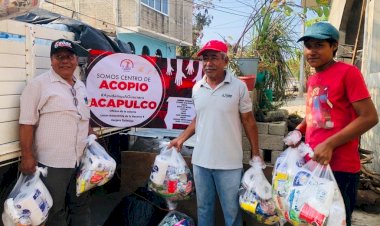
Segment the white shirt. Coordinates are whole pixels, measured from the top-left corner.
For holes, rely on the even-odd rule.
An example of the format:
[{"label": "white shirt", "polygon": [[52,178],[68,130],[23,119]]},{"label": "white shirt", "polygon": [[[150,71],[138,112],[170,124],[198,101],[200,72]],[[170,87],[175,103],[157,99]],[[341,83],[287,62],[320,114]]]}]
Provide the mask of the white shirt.
[{"label": "white shirt", "polygon": [[244,113],[252,111],[252,104],[247,87],[244,83],[234,76],[227,73],[224,80],[213,91],[206,82],[206,76],[201,80],[197,82],[193,88],[192,97],[194,102],[196,113],[196,127],[195,131],[196,139],[196,143],[193,152],[192,163],[199,166],[211,169],[235,169],[242,168],[243,153],[242,146],[242,127],[240,113]]},{"label": "white shirt", "polygon": [[87,102],[87,96],[84,83],[77,79],[73,87],[76,92],[76,97],[79,105],[75,106],[74,97],[71,91],[72,86],[68,83],[51,69],[51,70],[35,78],[28,83],[23,92],[20,98],[20,117],[19,124],[33,125],[36,127],[34,141],[34,150],[36,154],[37,161],[47,166],[59,168],[74,168],[79,162],[84,150],[88,133],[90,115],[90,111]]}]

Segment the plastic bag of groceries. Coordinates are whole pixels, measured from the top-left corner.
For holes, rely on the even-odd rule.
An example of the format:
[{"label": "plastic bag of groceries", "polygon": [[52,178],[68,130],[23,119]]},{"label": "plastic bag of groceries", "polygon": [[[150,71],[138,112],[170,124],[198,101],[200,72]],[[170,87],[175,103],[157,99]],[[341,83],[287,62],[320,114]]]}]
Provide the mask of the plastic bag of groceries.
[{"label": "plastic bag of groceries", "polygon": [[156,192],[166,199],[170,201],[185,200],[190,198],[194,190],[194,186],[193,179],[191,172],[185,161],[180,153],[173,147],[169,149],[167,147],[168,143],[164,143],[162,148],[160,154],[156,156],[152,169],[148,185],[150,189]]},{"label": "plastic bag of groceries", "polygon": [[10,193],[4,204],[4,211],[2,215],[2,218],[4,226],[29,225],[39,225],[43,223],[48,217],[48,213],[53,204],[52,198],[48,190],[40,178],[40,174],[46,177],[47,173],[47,168],[36,167],[36,172],[31,175],[25,175],[21,174],[16,183],[13,189]]},{"label": "plastic bag of groceries", "polygon": [[95,141],[96,137],[95,135],[90,135],[88,139],[88,144],[84,153],[82,157],[80,165],[80,169],[77,175],[76,184],[76,192],[78,196],[84,192],[89,190],[94,187],[103,185],[109,181],[113,176],[116,168],[116,164],[115,160],[111,157],[101,145]]},{"label": "plastic bag of groceries", "polygon": [[266,166],[259,157],[254,157],[250,162],[251,167],[245,172],[242,179],[241,186],[239,192],[239,201],[240,207],[254,217],[259,222],[270,225],[276,224],[280,220],[276,212],[275,207],[274,201],[272,199],[272,189],[270,184],[264,175],[263,170]]},{"label": "plastic bag of groceries", "polygon": [[39,0],[2,0],[4,1],[0,1],[0,20],[6,19],[8,18],[15,17],[30,11],[33,9],[38,7],[40,2]]},{"label": "plastic bag of groceries", "polygon": [[273,172],[272,183],[272,197],[279,215],[284,219],[290,221],[289,214],[289,207],[288,198],[293,181],[296,174],[305,163],[305,159],[304,158],[307,154],[312,153],[312,149],[308,145],[303,142],[299,143],[301,139],[302,135],[298,131],[294,131],[289,133],[287,137],[285,137],[284,141],[286,145],[294,145],[298,144],[297,148],[296,146],[289,147],[278,157],[274,166]]},{"label": "plastic bag of groceries", "polygon": [[294,224],[305,223],[317,226],[328,225],[335,225],[337,226],[346,225],[346,218],[344,202],[332,171],[329,165],[325,166],[311,160],[304,165],[297,173],[294,178],[290,192],[288,201],[289,203],[289,212],[290,222]]},{"label": "plastic bag of groceries", "polygon": [[160,223],[158,226],[195,226],[194,222],[190,217],[185,214],[181,213],[177,211],[170,211]]}]

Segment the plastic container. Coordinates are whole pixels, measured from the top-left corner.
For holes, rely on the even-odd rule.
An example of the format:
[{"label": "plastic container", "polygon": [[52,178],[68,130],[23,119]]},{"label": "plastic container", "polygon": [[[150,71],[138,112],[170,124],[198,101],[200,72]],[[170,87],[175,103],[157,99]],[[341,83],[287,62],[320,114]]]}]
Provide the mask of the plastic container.
[{"label": "plastic container", "polygon": [[239,76],[239,79],[243,81],[247,86],[249,91],[252,91],[254,89],[256,81],[256,75],[249,75],[245,76]]}]

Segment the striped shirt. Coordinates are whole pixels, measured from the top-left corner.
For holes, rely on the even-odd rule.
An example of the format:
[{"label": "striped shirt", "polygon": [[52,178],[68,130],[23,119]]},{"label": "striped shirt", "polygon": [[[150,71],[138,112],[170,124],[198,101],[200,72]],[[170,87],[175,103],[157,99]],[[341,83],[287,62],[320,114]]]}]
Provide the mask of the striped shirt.
[{"label": "striped shirt", "polygon": [[20,115],[19,124],[35,125],[34,149],[37,161],[48,166],[58,168],[74,168],[79,162],[85,148],[89,125],[90,111],[87,102],[87,96],[84,83],[79,80],[75,80],[75,85],[73,87],[51,69],[51,70],[35,78],[28,83],[23,92],[20,98]]}]

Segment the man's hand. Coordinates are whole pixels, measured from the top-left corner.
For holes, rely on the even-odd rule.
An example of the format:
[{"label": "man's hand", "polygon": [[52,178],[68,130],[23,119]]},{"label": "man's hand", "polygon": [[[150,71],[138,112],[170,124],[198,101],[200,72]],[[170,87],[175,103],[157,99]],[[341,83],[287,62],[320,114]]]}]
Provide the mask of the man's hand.
[{"label": "man's hand", "polygon": [[285,146],[286,145],[295,148],[301,143],[302,135],[300,131],[298,130],[293,130],[288,133],[284,139]]},{"label": "man's hand", "polygon": [[184,142],[178,137],[174,139],[169,142],[168,148],[176,147],[174,148],[176,148],[178,152],[180,152],[182,148]]},{"label": "man's hand", "polygon": [[322,142],[314,148],[314,155],[312,159],[317,162],[323,165],[328,165],[331,160],[334,148],[326,143],[327,142]]},{"label": "man's hand", "polygon": [[255,164],[259,166],[263,169],[266,168],[266,165],[263,159],[260,154],[258,155],[253,155],[251,160],[250,161],[250,165],[251,165]]},{"label": "man's hand", "polygon": [[28,175],[33,174],[36,170],[37,163],[34,157],[32,156],[24,157],[24,155],[21,159],[20,170],[23,174]]}]

